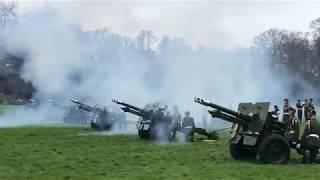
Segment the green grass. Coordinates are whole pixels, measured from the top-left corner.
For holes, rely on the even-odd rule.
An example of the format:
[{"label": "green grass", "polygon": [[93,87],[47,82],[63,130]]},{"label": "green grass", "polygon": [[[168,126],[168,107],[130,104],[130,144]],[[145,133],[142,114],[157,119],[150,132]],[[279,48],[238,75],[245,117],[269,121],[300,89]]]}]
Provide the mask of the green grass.
[{"label": "green grass", "polygon": [[245,180],[266,179],[320,179],[320,165],[303,165],[299,163],[299,158],[294,153],[288,165],[264,165],[257,162],[244,162],[232,160],[229,155],[227,143],[226,139],[224,138],[214,143],[208,143],[199,141],[191,144],[171,144],[163,145],[140,140],[134,135],[116,135],[112,136],[92,135],[92,132],[79,127],[75,128],[66,127],[60,128],[44,128],[29,127],[25,128],[16,128],[0,129],[0,179],[95,179],[211,179],[241,179]]}]

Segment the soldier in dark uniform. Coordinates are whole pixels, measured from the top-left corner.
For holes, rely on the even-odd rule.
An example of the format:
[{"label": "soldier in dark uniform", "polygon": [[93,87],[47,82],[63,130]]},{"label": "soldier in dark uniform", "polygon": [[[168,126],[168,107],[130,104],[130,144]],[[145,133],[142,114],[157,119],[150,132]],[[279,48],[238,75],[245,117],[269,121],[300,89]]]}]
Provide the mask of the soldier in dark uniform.
[{"label": "soldier in dark uniform", "polygon": [[181,127],[181,114],[179,113],[178,106],[174,105],[176,106],[173,106],[172,124],[172,134],[171,139],[174,139],[176,135],[176,132],[179,131],[180,131]]},{"label": "soldier in dark uniform", "polygon": [[303,111],[303,107],[301,103],[301,99],[300,101],[299,99],[296,105],[297,111],[297,115],[300,122],[302,121]]},{"label": "soldier in dark uniform", "polygon": [[318,125],[316,121],[316,114],[315,110],[312,110],[310,113],[310,118],[306,123],[306,127],[303,135],[301,139],[301,143],[300,152],[303,156],[302,164],[303,163],[319,163],[316,159],[317,155],[319,154],[320,142],[318,129],[319,129]]},{"label": "soldier in dark uniform", "polygon": [[283,116],[282,121],[286,123],[288,122],[289,116],[289,103],[288,99],[284,99],[283,103],[284,101],[283,108]]},{"label": "soldier in dark uniform", "polygon": [[274,121],[279,121],[279,113],[280,115],[279,111],[280,111],[277,105],[275,105],[274,108],[273,112],[272,110],[271,113],[272,117]]},{"label": "soldier in dark uniform", "polygon": [[284,99],[283,112],[283,121],[284,123],[289,124],[291,121],[295,116],[295,114],[296,110],[289,105],[289,101],[288,99]]},{"label": "soldier in dark uniform", "polygon": [[171,137],[172,132],[172,128],[171,127],[173,119],[173,116],[172,116],[170,111],[166,111],[165,120],[165,130],[167,134],[168,139],[170,140],[172,136]]},{"label": "soldier in dark uniform", "polygon": [[278,116],[279,116],[280,113],[279,112],[280,110],[276,104],[274,107],[274,110],[272,112],[273,115]]},{"label": "soldier in dark uniform", "polygon": [[310,114],[313,110],[315,110],[315,108],[313,104],[313,99],[311,98],[309,99],[308,108]]},{"label": "soldier in dark uniform", "polygon": [[193,142],[194,140],[194,132],[195,126],[194,119],[190,116],[190,112],[188,111],[186,111],[185,114],[185,116],[182,121],[182,130],[185,136],[186,141]]},{"label": "soldier in dark uniform", "polygon": [[150,124],[150,137],[153,139],[160,140],[164,140],[168,138],[169,138],[169,132],[170,132],[167,121],[168,120],[165,113],[165,109],[163,108],[156,108],[152,110],[152,116],[150,116],[151,123]]},{"label": "soldier in dark uniform", "polygon": [[303,111],[305,120],[306,122],[309,118],[309,107],[308,106],[309,104],[307,99],[305,99],[302,105],[303,105]]}]

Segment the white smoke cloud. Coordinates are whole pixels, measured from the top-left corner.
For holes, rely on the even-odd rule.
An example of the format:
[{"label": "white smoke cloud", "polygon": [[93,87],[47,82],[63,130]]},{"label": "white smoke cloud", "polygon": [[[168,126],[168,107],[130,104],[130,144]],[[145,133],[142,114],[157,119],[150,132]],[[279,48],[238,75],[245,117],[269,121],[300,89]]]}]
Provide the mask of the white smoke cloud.
[{"label": "white smoke cloud", "polygon": [[62,121],[61,117],[63,116],[64,112],[49,105],[43,105],[36,109],[34,109],[26,107],[21,107],[20,109],[16,109],[11,112],[8,112],[1,115],[0,120],[0,127],[7,127],[28,126],[60,126],[62,125]]},{"label": "white smoke cloud", "polygon": [[224,106],[236,108],[237,103],[243,101],[272,101],[277,103],[287,96],[285,89],[289,88],[291,80],[285,80],[274,76],[268,67],[268,58],[263,59],[250,53],[241,53],[205,47],[196,49],[189,48],[183,41],[175,39],[167,39],[167,46],[162,40],[159,44],[161,48],[154,51],[149,50],[139,43],[140,36],[132,38],[112,32],[106,28],[93,31],[84,31],[81,26],[69,24],[55,8],[43,8],[45,9],[30,12],[18,18],[18,22],[9,27],[6,32],[5,46],[10,54],[17,54],[24,57],[26,61],[23,67],[22,78],[31,82],[37,90],[37,97],[53,97],[63,101],[72,98],[84,99],[88,104],[110,104],[110,100],[115,97],[141,107],[148,102],[159,101],[171,105],[178,104],[181,110],[190,110],[193,116],[199,121],[202,107],[192,101],[194,96],[204,97]]}]

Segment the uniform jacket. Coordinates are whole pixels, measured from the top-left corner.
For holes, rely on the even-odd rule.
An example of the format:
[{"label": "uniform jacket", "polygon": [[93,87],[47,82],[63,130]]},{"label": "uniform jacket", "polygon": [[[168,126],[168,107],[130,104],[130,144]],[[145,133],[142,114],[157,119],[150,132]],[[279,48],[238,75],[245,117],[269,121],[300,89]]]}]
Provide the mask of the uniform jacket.
[{"label": "uniform jacket", "polygon": [[194,119],[191,117],[184,117],[182,121],[182,127],[186,127],[190,126],[195,127]]}]

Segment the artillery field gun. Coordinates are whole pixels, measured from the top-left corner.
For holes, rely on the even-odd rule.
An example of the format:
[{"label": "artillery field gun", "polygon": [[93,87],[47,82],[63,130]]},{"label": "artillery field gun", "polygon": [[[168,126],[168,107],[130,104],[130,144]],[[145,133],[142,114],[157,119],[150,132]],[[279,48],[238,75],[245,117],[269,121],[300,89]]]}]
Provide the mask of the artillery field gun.
[{"label": "artillery field gun", "polygon": [[131,105],[130,104],[113,99],[112,102],[116,103],[117,104],[122,105],[121,109],[125,112],[127,112],[137,116],[139,116],[139,120],[138,120],[136,125],[138,130],[138,136],[142,139],[164,140],[168,140],[170,138],[171,132],[169,127],[171,122],[168,122],[166,117],[165,116],[164,109],[159,107],[149,108],[141,108]]},{"label": "artillery field gun", "polygon": [[101,130],[110,130],[113,126],[115,122],[110,113],[107,109],[106,107],[101,108],[96,106],[94,107],[90,106],[73,99],[71,99],[71,102],[75,103],[79,109],[87,112],[91,113],[91,116],[89,118],[90,124],[92,129]]},{"label": "artillery field gun", "polygon": [[65,124],[86,124],[89,117],[87,113],[78,109],[77,107],[71,106],[70,105],[68,106],[57,102],[51,99],[47,99],[46,103],[47,102],[49,103],[54,107],[60,109],[64,111],[64,115],[62,119]]},{"label": "artillery field gun", "polygon": [[61,110],[64,111],[64,114],[62,118],[64,124],[86,124],[89,117],[86,112],[80,110],[76,107],[68,105],[65,105],[61,103],[48,98],[49,99],[31,99],[27,100],[17,99],[17,103],[25,105],[28,109],[31,109],[35,111],[39,109],[40,107],[47,106],[53,107]]},{"label": "artillery field gun", "polygon": [[260,159],[263,163],[282,164],[287,163],[290,157],[290,147],[289,142],[285,136],[286,129],[284,124],[278,121],[278,117],[272,112],[268,112],[270,104],[269,102],[259,102],[255,104],[249,103],[240,103],[237,112],[229,109],[199,98],[194,98],[195,102],[215,109],[208,111],[213,118],[218,118],[233,123],[231,131],[231,136],[229,141],[230,145],[230,153],[233,158],[237,160],[244,159],[255,159],[258,154]]}]

